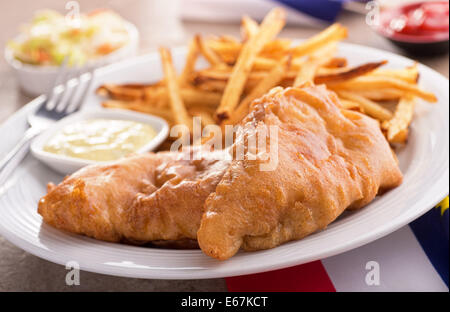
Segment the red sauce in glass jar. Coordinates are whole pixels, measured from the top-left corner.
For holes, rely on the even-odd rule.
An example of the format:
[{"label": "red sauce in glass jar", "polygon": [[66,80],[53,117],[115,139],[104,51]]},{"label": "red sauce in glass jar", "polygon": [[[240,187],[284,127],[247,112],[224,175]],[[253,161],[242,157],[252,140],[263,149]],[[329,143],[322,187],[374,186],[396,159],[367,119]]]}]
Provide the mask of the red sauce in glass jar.
[{"label": "red sauce in glass jar", "polygon": [[400,41],[417,42],[430,42],[445,41],[449,39],[449,1],[431,1],[429,2],[422,2],[405,5],[398,7],[382,9],[380,16],[380,24],[378,30],[384,35],[394,40]]}]

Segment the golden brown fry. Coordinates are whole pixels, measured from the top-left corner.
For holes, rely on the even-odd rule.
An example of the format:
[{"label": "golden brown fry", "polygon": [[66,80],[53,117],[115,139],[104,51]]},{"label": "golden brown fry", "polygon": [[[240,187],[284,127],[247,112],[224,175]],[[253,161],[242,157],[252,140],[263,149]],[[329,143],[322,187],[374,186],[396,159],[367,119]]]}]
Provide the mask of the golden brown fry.
[{"label": "golden brown fry", "polygon": [[397,89],[390,89],[386,88],[388,89],[368,90],[358,90],[354,92],[373,101],[387,101],[398,100],[406,93],[402,91]]},{"label": "golden brown fry", "polygon": [[379,67],[387,63],[387,61],[377,62],[367,63],[362,65],[347,69],[344,71],[340,71],[333,73],[316,75],[314,78],[314,82],[317,84],[334,83],[338,83],[358,77],[369,73],[375,70]]},{"label": "golden brown fry", "polygon": [[404,81],[397,78],[387,77],[367,76],[363,76],[335,85],[335,87],[344,87],[345,89],[358,90],[390,89],[396,89],[405,92],[413,94],[429,102],[436,102],[437,100],[436,96],[432,93],[419,88],[416,84],[408,83]]},{"label": "golden brown fry", "polygon": [[228,35],[221,35],[219,38],[220,41],[226,43],[237,43],[239,44],[238,38],[237,40],[235,37]]},{"label": "golden brown fry", "polygon": [[189,77],[194,73],[195,69],[196,62],[200,52],[199,53],[199,48],[196,40],[191,40],[190,45],[189,43],[189,48],[184,68],[179,78],[179,82],[180,86],[184,86],[184,85],[188,84]]},{"label": "golden brown fry", "polygon": [[264,46],[260,53],[261,58],[262,57],[271,58],[278,60],[279,60],[284,57],[288,54],[290,54],[289,50],[290,50],[292,43],[293,42],[289,39],[278,38],[268,42]]},{"label": "golden brown fry", "polygon": [[212,66],[216,66],[225,65],[225,64],[218,54],[215,53],[204,41],[200,35],[195,35],[195,40],[199,49],[201,53],[207,60]]},{"label": "golden brown fry", "polygon": [[191,107],[195,105],[200,105],[208,107],[215,108],[219,105],[221,100],[222,94],[217,92],[212,92],[195,89],[191,87],[187,87],[182,89],[181,90],[181,95],[184,101],[187,106]]},{"label": "golden brown fry", "polygon": [[256,56],[252,69],[253,71],[264,70],[269,70],[273,69],[277,65],[279,61],[275,59],[259,56],[257,58]]},{"label": "golden brown fry", "polygon": [[383,129],[387,130],[387,138],[390,143],[405,143],[407,139],[408,135],[408,128],[412,120],[414,113],[415,101],[415,97],[410,95],[406,95],[402,97],[397,106],[393,117],[391,120],[387,121],[382,124]]},{"label": "golden brown fry", "polygon": [[[225,90],[227,84],[227,80],[219,80],[207,79],[205,80],[201,79],[194,82],[194,87],[199,90],[204,91],[219,93],[223,94]],[[263,74],[257,74],[257,79],[252,79],[256,77],[252,75],[252,77],[248,79],[244,87],[244,94],[248,94],[260,81],[262,79],[267,76],[267,72]],[[286,74],[290,74],[292,78],[294,75],[290,72]],[[291,86],[293,79],[291,79],[289,86]]]},{"label": "golden brown fry", "polygon": [[353,109],[358,109],[362,111],[363,113],[361,106],[356,102],[349,100],[344,99],[340,99],[340,103],[342,108],[346,109],[355,110]]},{"label": "golden brown fry", "polygon": [[[191,86],[186,86],[180,89],[181,96],[186,107],[191,107],[195,105],[203,105],[207,107],[216,108],[220,103],[221,93],[202,90],[194,88]],[[147,88],[145,91],[144,101],[155,106],[160,107],[169,107],[169,99],[167,89],[164,87],[157,88]]]},{"label": "golden brown fry", "polygon": [[259,26],[257,22],[250,17],[246,15],[242,17],[241,24],[241,31],[242,41],[244,42],[248,40],[255,35],[256,35],[259,30]]},{"label": "golden brown fry", "polygon": [[317,70],[316,76],[327,75],[335,75],[349,71],[352,68],[350,67],[331,68],[323,66]]},{"label": "golden brown fry", "polygon": [[196,73],[193,79],[194,83],[196,84],[211,80],[220,80],[225,81],[229,80],[231,74],[231,70],[229,69],[228,69],[206,68],[208,69],[201,70]]},{"label": "golden brown fry", "polygon": [[138,100],[144,97],[144,88],[135,88],[124,86],[112,84],[104,84],[97,89],[97,94],[104,96],[110,96],[116,99],[121,100]]},{"label": "golden brown fry", "polygon": [[309,59],[308,61],[304,62],[303,66],[301,66],[294,81],[293,85],[294,87],[298,87],[308,82],[313,82],[315,74],[319,66],[313,59]]},{"label": "golden brown fry", "polygon": [[[199,71],[194,78],[194,82],[199,83],[210,80],[218,80],[227,81],[230,79],[232,72],[226,68],[225,70],[221,69],[209,68],[211,69],[207,69]],[[248,74],[248,80],[260,80],[265,78],[269,73],[268,71],[255,71]]]},{"label": "golden brown fry", "polygon": [[358,103],[358,104],[366,114],[371,116],[381,121],[389,120],[393,117],[391,112],[377,103],[372,101],[357,94],[352,92],[346,91],[337,91],[340,98]]},{"label": "golden brown fry", "polygon": [[333,56],[333,54],[336,50],[336,44],[334,43],[325,45],[318,50],[313,53],[303,64],[300,68],[295,78],[293,86],[300,86],[308,82],[314,83],[314,78],[319,67],[328,62]]},{"label": "golden brown fry", "polygon": [[419,74],[417,64],[414,65],[409,67],[398,69],[378,69],[372,72],[371,75],[375,76],[386,77],[391,77],[403,80],[406,82],[415,84],[418,82],[419,78]]},{"label": "golden brown fry", "polygon": [[227,81],[223,80],[197,80],[194,82],[194,86],[198,89],[203,91],[223,93],[226,87]]},{"label": "golden brown fry", "polygon": [[343,39],[347,37],[347,29],[339,24],[334,24],[329,27],[317,35],[312,37],[299,45],[293,48],[292,47],[292,51],[293,57],[299,57],[307,55],[312,53],[322,47],[332,42],[335,42]]},{"label": "golden brown fry", "polygon": [[201,118],[201,124],[204,126],[211,125],[215,124],[215,121],[210,112],[203,108],[198,106],[197,106],[189,109],[189,113],[194,117],[198,117],[197,116]]},{"label": "golden brown fry", "polygon": [[336,57],[332,59],[326,64],[324,66],[328,68],[341,68],[346,67],[348,63],[346,58],[340,57]]},{"label": "golden brown fry", "polygon": [[164,86],[159,83],[155,84],[126,84],[120,85],[110,84],[106,84],[99,87],[96,92],[102,96],[108,96],[114,99],[127,101],[142,100],[151,104],[159,105],[161,99],[165,98],[167,95],[167,93]]},{"label": "golden brown fry", "polygon": [[204,41],[212,50],[223,58],[225,56],[224,55],[230,58],[234,62],[242,47],[242,43],[238,42],[224,42],[223,40],[217,39],[208,39]]},{"label": "golden brown fry", "polygon": [[[221,69],[209,68],[204,70],[198,71],[193,79],[193,83],[197,86],[206,83],[216,81],[221,81],[226,82],[230,79],[231,71]],[[263,79],[264,79],[269,75],[270,71],[259,70],[257,71],[253,71],[249,73],[246,85],[259,83]],[[289,69],[283,73],[283,79],[289,79],[294,80],[297,75],[297,71]],[[295,65],[300,68],[298,61]],[[278,64],[284,60],[281,60],[276,63]],[[293,67],[292,63],[290,67]]]},{"label": "golden brown fry", "polygon": [[253,65],[254,60],[266,43],[273,39],[279,32],[285,24],[285,11],[281,9],[277,8],[271,11],[264,19],[257,34],[245,43],[234,67],[232,73],[225,90],[219,107],[216,113],[216,118],[219,120],[227,119],[238,104],[241,94],[244,89],[245,83]]},{"label": "golden brown fry", "polygon": [[144,92],[144,101],[155,106],[160,107],[169,107],[169,103],[168,96],[167,88],[164,86],[160,86],[162,87],[150,87],[145,89]]},{"label": "golden brown fry", "polygon": [[336,92],[340,90],[350,91],[368,99],[374,101],[398,101],[406,92],[396,89],[388,88],[384,89],[362,90],[352,90],[350,86],[350,88],[341,88],[343,87],[336,88],[332,85],[328,85],[328,88]]},{"label": "golden brown fry", "polygon": [[165,78],[165,83],[168,91],[169,97],[169,101],[172,112],[174,115],[174,119],[177,124],[183,124],[187,126],[192,133],[192,120],[189,115],[183,102],[180,92],[176,75],[175,68],[174,68],[171,55],[168,49],[164,48],[160,48],[159,50],[163,67],[164,74]]},{"label": "golden brown fry", "polygon": [[[229,65],[234,65],[242,49],[243,45],[242,43],[232,42],[225,42],[221,40],[215,39],[208,39],[210,40],[205,40],[206,44],[221,57],[222,60]],[[291,40],[287,39],[283,39],[275,39],[265,44],[259,55],[255,60],[255,67],[258,63],[258,57],[270,59],[274,59],[276,61],[288,54],[291,44]]]},{"label": "golden brown fry", "polygon": [[142,101],[132,101],[110,100],[106,101],[102,102],[102,106],[106,108],[124,109],[131,110],[144,113],[155,115],[163,118],[170,122],[174,121],[172,117],[173,113],[166,108],[157,108]]},{"label": "golden brown fry", "polygon": [[249,106],[252,101],[262,96],[274,87],[278,85],[283,78],[285,72],[289,69],[290,63],[290,57],[287,57],[280,61],[278,65],[273,68],[264,79],[261,80],[241,102],[236,110],[232,114],[230,118],[230,124],[236,124],[239,122],[247,115]]}]

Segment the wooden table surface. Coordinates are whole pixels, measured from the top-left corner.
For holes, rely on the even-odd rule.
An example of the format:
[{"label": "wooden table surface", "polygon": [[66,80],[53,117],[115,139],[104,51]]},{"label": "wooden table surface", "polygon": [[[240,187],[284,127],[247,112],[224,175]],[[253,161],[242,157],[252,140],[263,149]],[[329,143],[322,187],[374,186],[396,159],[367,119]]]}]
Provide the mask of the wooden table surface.
[{"label": "wooden table surface", "polygon": [[[0,291],[145,291],[224,291],[226,287],[223,279],[179,281],[147,280],[113,277],[86,272],[81,272],[81,286],[65,286],[66,269],[61,266],[45,261],[27,253],[12,245],[0,236]],[[0,4],[0,12],[10,12],[11,14],[2,14],[0,21],[0,47],[3,48],[8,39],[13,37],[19,25],[25,20],[30,19],[32,12],[41,7],[49,7],[63,10],[62,5],[53,0],[30,1],[22,0],[17,0],[13,2],[5,1]],[[20,93],[13,71],[7,65],[2,57],[0,63],[0,124],[16,111],[32,99]],[[405,54],[390,43],[374,34],[366,24],[363,16],[351,13],[343,13],[338,21],[349,28],[349,37],[348,42],[369,46],[397,53]],[[183,24],[186,36],[186,42],[194,33],[239,35],[239,26],[224,24],[215,25],[189,22]],[[447,77],[449,72],[449,54],[431,58],[419,58],[418,61],[429,66]],[[280,36],[295,38],[305,38],[317,33],[318,29],[287,27]],[[97,7],[106,1],[96,0],[94,1],[81,1],[86,10]],[[150,46],[143,49],[147,51],[156,48]]]}]

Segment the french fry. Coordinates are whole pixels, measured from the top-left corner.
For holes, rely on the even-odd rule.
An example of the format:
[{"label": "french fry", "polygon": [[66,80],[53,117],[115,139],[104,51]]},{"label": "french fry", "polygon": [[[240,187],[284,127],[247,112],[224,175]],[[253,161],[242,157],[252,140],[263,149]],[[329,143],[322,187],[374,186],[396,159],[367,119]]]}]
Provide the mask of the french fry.
[{"label": "french fry", "polygon": [[[193,79],[194,85],[198,86],[209,82],[218,81],[227,82],[231,76],[231,72],[227,70],[217,69],[213,68],[209,68],[204,70],[198,71]],[[248,74],[248,78],[246,83],[246,87],[249,85],[258,83],[269,75],[270,75],[270,71],[264,71],[253,71]],[[283,74],[283,79],[289,79],[294,80],[297,75],[297,71],[292,70],[288,69]],[[284,60],[279,60],[277,65],[282,61]]]},{"label": "french fry", "polygon": [[126,86],[122,86],[113,84],[105,84],[103,85],[97,89],[97,94],[105,96],[110,96],[116,99],[121,100],[131,100],[129,101],[142,99],[144,95],[144,89],[132,88]]},{"label": "french fry", "polygon": [[223,80],[201,80],[199,81],[194,81],[194,86],[200,90],[204,91],[213,92],[218,92],[223,94],[227,84],[227,81]]},{"label": "french fry", "polygon": [[232,73],[222,97],[221,103],[216,112],[216,118],[219,120],[227,119],[238,104],[241,95],[245,85],[249,73],[253,65],[254,60],[266,43],[273,39],[281,30],[285,23],[285,13],[283,9],[276,8],[271,11],[264,19],[260,26],[258,33],[247,41],[244,45],[236,63],[233,69]]},{"label": "french fry", "polygon": [[341,68],[346,67],[348,63],[346,58],[340,57],[336,57],[332,59],[326,64],[324,66],[328,68]]},{"label": "french fry", "polygon": [[278,60],[279,60],[289,54],[291,53],[289,51],[293,42],[289,39],[285,39],[279,38],[280,39],[275,39],[266,43],[260,53],[261,58],[262,57],[271,58]]},{"label": "french fry", "polygon": [[396,101],[400,99],[400,98],[406,93],[402,91],[397,89],[385,88],[387,89],[365,90],[359,90],[353,91],[354,93],[359,94],[359,95],[374,101],[391,101],[395,100]]},{"label": "french fry", "polygon": [[347,29],[339,24],[334,24],[329,27],[317,35],[307,40],[299,45],[295,47],[291,50],[293,57],[299,57],[307,55],[312,53],[322,47],[332,42],[335,42],[343,39],[347,37]]},{"label": "french fry", "polygon": [[[209,68],[211,69],[206,69],[198,72],[195,77],[194,80],[198,83],[200,83],[204,81],[213,80],[218,80],[227,81],[231,78],[232,72],[228,70]],[[265,78],[269,73],[268,71],[253,71],[255,72],[250,72],[248,75],[248,79],[251,80],[260,80]]]},{"label": "french fry", "polygon": [[223,61],[229,65],[233,65],[236,61],[238,55],[242,47],[242,44],[238,42],[225,42],[221,40],[215,39],[207,39],[209,40],[205,40],[205,41],[209,48],[215,52],[216,54],[220,56]]},{"label": "french fry", "polygon": [[303,64],[300,68],[295,78],[293,85],[295,87],[300,86],[308,82],[313,82],[317,71],[319,67],[328,62],[331,58],[336,49],[335,43],[331,43],[322,47],[318,50],[313,53]]},{"label": "french fry", "polygon": [[110,100],[102,102],[102,106],[106,108],[125,109],[131,110],[144,113],[155,115],[165,119],[168,121],[173,122],[172,113],[166,108],[156,108],[142,101],[132,101]]},{"label": "french fry", "polygon": [[310,59],[304,63],[300,68],[296,77],[295,78],[293,85],[294,87],[298,87],[308,82],[313,82],[315,74],[319,66],[316,62],[311,59]]},{"label": "french fry", "polygon": [[235,124],[239,122],[243,119],[248,112],[249,104],[254,100],[262,96],[279,83],[283,78],[285,71],[287,71],[290,65],[290,57],[287,57],[280,61],[278,65],[273,68],[264,79],[261,80],[241,102],[236,110],[232,113],[231,118],[231,124]]},{"label": "french fry", "polygon": [[271,58],[264,57],[258,56],[260,57],[256,57],[252,68],[253,71],[262,70],[270,70],[276,66],[277,66],[278,62],[279,61]]},{"label": "french fry", "polygon": [[[221,93],[201,90],[194,88],[191,86],[187,86],[180,89],[180,93],[184,103],[187,108],[189,108],[196,105],[200,105],[211,108],[216,108],[220,103]],[[166,87],[161,87],[157,89],[155,88],[145,90],[146,92],[144,99],[145,102],[151,104],[156,107],[170,107],[168,93]]]},{"label": "french fry", "polygon": [[224,41],[219,38],[210,38],[209,36],[209,38],[205,40],[205,43],[214,51],[219,54],[226,53],[235,55],[239,53],[242,47],[242,43],[237,41],[229,42],[231,41]]},{"label": "french fry", "polygon": [[339,86],[348,88],[346,89],[359,90],[386,89],[384,88],[401,90],[401,91],[413,94],[429,102],[436,102],[437,100],[436,96],[432,93],[419,88],[416,84],[408,83],[404,81],[397,78],[387,77],[367,76],[363,76],[335,85]]},{"label": "french fry", "polygon": [[347,67],[333,68],[323,66],[317,69],[316,76],[327,75],[336,75],[347,71],[351,69],[351,67]]},{"label": "french fry", "polygon": [[319,74],[314,77],[314,82],[317,84],[334,83],[338,83],[355,78],[359,76],[362,76],[371,72],[375,70],[379,67],[387,63],[387,61],[383,61],[377,62],[368,63],[341,71],[333,73],[327,74]]},{"label": "french fry", "polygon": [[97,94],[104,96],[108,96],[113,99],[117,100],[130,101],[137,101],[141,100],[145,102],[154,106],[164,106],[166,101],[162,101],[167,98],[167,93],[164,86],[160,86],[159,84],[148,85],[142,84],[126,84],[122,85],[108,84],[104,84],[97,89]]},{"label": "french fry", "polygon": [[144,101],[147,103],[152,104],[157,107],[169,107],[169,102],[167,89],[164,85],[160,87],[156,87],[146,88],[144,91]]},{"label": "french fry", "polygon": [[206,126],[215,124],[215,121],[213,117],[212,118],[212,114],[203,108],[198,106],[197,106],[189,109],[189,113],[194,117],[197,116],[201,118],[201,122],[203,126]]},{"label": "french fry", "polygon": [[[224,60],[228,64],[233,66],[236,62],[238,57],[242,50],[243,44],[234,41],[232,42],[225,42],[221,40],[215,39],[208,39],[210,40],[205,40],[206,44]],[[259,54],[259,57],[268,58],[278,60],[288,54],[291,44],[291,40],[287,39],[275,39],[266,43]]]},{"label": "french fry", "polygon": [[406,82],[415,84],[418,82],[419,78],[419,74],[417,66],[417,63],[413,66],[399,69],[378,69],[372,72],[371,75],[375,76],[384,77],[391,77],[396,78],[402,80]]},{"label": "french fry", "polygon": [[259,26],[257,22],[248,16],[246,15],[242,17],[241,24],[241,31],[242,41],[244,42],[248,40],[255,35],[259,30]]},{"label": "french fry", "polygon": [[187,88],[188,87],[181,89],[180,93],[184,102],[185,102],[186,106],[191,107],[195,105],[201,105],[206,107],[215,108],[220,104],[221,97],[222,97],[221,93],[198,90],[191,87]]},{"label": "french fry", "polygon": [[404,91],[396,89],[390,88],[379,89],[361,90],[352,90],[351,85],[347,87],[340,86],[337,88],[332,84],[330,84],[326,87],[334,91],[341,90],[350,91],[360,95],[373,101],[398,101],[405,93]]},{"label": "french fry", "polygon": [[387,138],[390,143],[405,143],[407,139],[408,135],[408,128],[412,120],[414,113],[415,101],[415,97],[410,95],[406,95],[402,97],[397,106],[393,117],[391,120],[387,121],[382,124],[383,129],[387,130]]},{"label": "french fry", "polygon": [[[225,90],[227,83],[228,82],[224,80],[222,81],[208,80],[210,81],[204,81],[197,83],[194,85],[198,90],[211,92],[215,92],[223,94]],[[244,93],[247,94],[254,88],[259,81],[260,80],[248,80],[244,88]]]},{"label": "french fry", "polygon": [[225,65],[223,61],[218,54],[217,54],[207,45],[205,43],[203,39],[200,35],[196,35],[195,38],[196,43],[201,53],[212,66],[216,66]]},{"label": "french fry", "polygon": [[235,37],[228,35],[222,35],[217,39],[221,42],[225,43],[240,44],[240,43]]},{"label": "french fry", "polygon": [[356,109],[360,109],[362,111],[361,107],[357,102],[349,100],[344,99],[340,99],[340,103],[342,108],[347,109],[353,110]]},{"label": "french fry", "polygon": [[349,101],[355,102],[362,108],[363,112],[381,121],[389,120],[393,117],[391,112],[377,103],[372,101],[357,94],[347,91],[337,91],[339,97]]},{"label": "french fry", "polygon": [[189,77],[194,73],[195,69],[196,62],[199,55],[199,48],[196,40],[191,40],[190,45],[189,43],[189,48],[184,68],[179,78],[179,85],[182,86],[187,85]]},{"label": "french fry", "polygon": [[189,115],[183,102],[180,92],[176,75],[175,69],[173,65],[172,58],[170,52],[165,48],[160,48],[159,50],[163,67],[164,74],[165,78],[165,83],[168,91],[169,97],[169,101],[172,112],[174,115],[174,119],[177,124],[183,124],[187,126],[192,133],[192,120]]}]

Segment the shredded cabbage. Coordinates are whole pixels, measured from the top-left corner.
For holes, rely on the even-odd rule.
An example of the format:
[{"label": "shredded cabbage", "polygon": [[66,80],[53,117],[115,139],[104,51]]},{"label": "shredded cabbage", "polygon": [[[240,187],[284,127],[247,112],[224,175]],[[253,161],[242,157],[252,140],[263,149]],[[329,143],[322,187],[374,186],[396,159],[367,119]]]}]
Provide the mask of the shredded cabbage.
[{"label": "shredded cabbage", "polygon": [[126,28],[124,20],[114,12],[107,10],[96,11],[87,15],[81,15],[78,20],[71,18],[67,18],[55,11],[51,10],[43,10],[35,13],[31,23],[24,26],[20,39],[12,40],[8,43],[8,47],[13,50],[15,58],[24,63],[36,65],[60,65],[67,56],[68,65],[83,65],[89,60],[98,58],[113,52],[127,44],[129,40],[129,35]]}]

